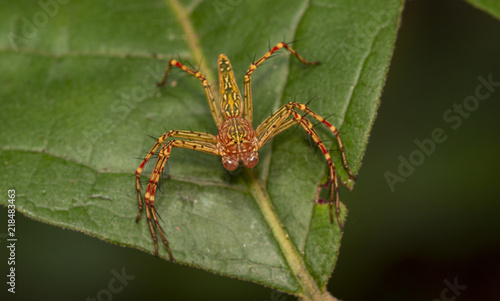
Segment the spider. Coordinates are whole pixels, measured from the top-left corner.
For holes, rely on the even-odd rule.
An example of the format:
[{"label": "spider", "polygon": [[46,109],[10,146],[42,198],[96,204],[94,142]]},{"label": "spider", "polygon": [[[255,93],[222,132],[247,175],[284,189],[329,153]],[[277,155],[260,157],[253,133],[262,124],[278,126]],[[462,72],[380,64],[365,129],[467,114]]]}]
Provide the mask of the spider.
[{"label": "spider", "polygon": [[[336,136],[344,167],[351,179],[355,179],[353,173],[349,170],[345,154],[337,128],[309,108],[304,104],[296,102],[288,102],[266,119],[255,129],[252,126],[253,110],[252,106],[251,77],[255,70],[278,50],[285,48],[304,64],[309,65],[316,65],[320,63],[307,61],[285,42],[280,42],[259,59],[251,64],[244,77],[244,99],[243,101],[236,82],[230,61],[226,55],[220,54],[218,59],[219,103],[217,104],[208,81],[200,72],[188,67],[174,59],[170,61],[163,78],[157,85],[162,87],[166,82],[170,71],[173,66],[177,67],[199,79],[204,89],[212,115],[219,131],[217,136],[205,133],[181,130],[171,130],[161,135],[136,170],[136,186],[139,205],[139,211],[135,222],[140,220],[144,202],[146,206],[146,211],[149,227],[154,241],[156,257],[158,254],[158,246],[156,232],[156,227],[165,244],[171,261],[175,261],[164,232],[159,223],[158,216],[154,207],[155,194],[160,176],[170,155],[172,148],[185,148],[221,156],[224,168],[230,171],[237,169],[241,164],[249,168],[255,167],[259,161],[258,150],[272,138],[295,124],[300,124],[321,150],[328,164],[329,178],[326,183],[320,186],[330,186],[330,198],[329,202],[331,223],[333,223],[333,206],[335,194],[335,208],[338,224],[342,228],[339,211],[339,202],[338,185],[335,166],[324,143],[320,138],[308,116],[323,124]],[[143,199],[141,191],[140,176],[146,163],[159,149],[158,156]],[[317,198],[316,203],[326,203]],[[167,140],[172,137],[177,139]]]}]

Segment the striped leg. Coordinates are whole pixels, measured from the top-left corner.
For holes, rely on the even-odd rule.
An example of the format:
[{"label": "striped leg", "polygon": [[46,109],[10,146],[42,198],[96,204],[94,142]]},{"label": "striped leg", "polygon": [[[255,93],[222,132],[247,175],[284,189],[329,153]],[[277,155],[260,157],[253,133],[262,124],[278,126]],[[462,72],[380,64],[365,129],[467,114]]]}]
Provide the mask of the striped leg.
[{"label": "striped leg", "polygon": [[327,126],[330,131],[335,135],[339,148],[341,154],[343,165],[345,169],[348,173],[350,178],[354,180],[356,179],[355,175],[349,169],[346,157],[341,139],[337,128],[331,124],[322,117],[310,109],[305,105],[300,103],[294,102],[290,102],[289,104],[304,112],[306,116],[310,116],[320,122]]},{"label": "striped leg", "polygon": [[212,92],[211,87],[208,81],[202,73],[198,71],[188,67],[173,58],[169,63],[169,65],[166,70],[162,81],[158,83],[158,86],[162,86],[166,83],[169,71],[173,66],[177,67],[190,74],[194,76],[201,81],[203,87],[205,91],[211,112],[211,113],[218,128],[222,125],[223,119],[216,105],[215,99]]},{"label": "striped leg", "polygon": [[339,202],[340,204],[338,189],[338,184],[336,174],[336,168],[326,147],[314,129],[312,123],[306,118],[299,114],[295,111],[291,111],[294,118],[305,130],[313,139],[321,150],[328,164],[329,169],[330,189],[330,200],[329,204],[330,210],[330,220],[333,224],[333,197],[335,194],[335,210],[339,226],[342,230],[343,226],[340,217]]},{"label": "striped leg", "polygon": [[136,221],[139,221],[143,208],[143,202],[142,197],[140,180],[140,176],[146,164],[150,159],[156,152],[159,147],[170,137],[182,138],[189,139],[195,141],[205,142],[216,143],[216,137],[210,134],[188,131],[176,130],[172,130],[165,133],[157,139],[156,143],[153,146],[139,166],[136,171],[136,188],[138,197],[139,207],[139,211],[137,216]]},{"label": "striped leg", "polygon": [[271,57],[271,55],[280,49],[284,48],[287,49],[303,63],[309,65],[316,65],[320,62],[311,62],[307,61],[301,56],[292,48],[284,42],[280,42],[265,54],[259,59],[250,65],[245,75],[244,80],[244,88],[245,110],[245,118],[250,124],[252,123],[253,115],[252,97],[251,88],[251,76],[255,69],[259,66],[266,60]]},{"label": "striped leg", "polygon": [[[263,146],[267,141],[296,123],[299,123],[312,138],[321,150],[328,164],[329,170],[330,198],[330,219],[333,223],[333,197],[335,194],[335,209],[339,225],[342,229],[342,223],[340,219],[339,204],[338,183],[336,175],[336,168],[326,147],[315,130],[313,124],[305,116],[310,116],[327,126],[330,130],[336,136],[341,154],[344,167],[352,179],[356,179],[353,173],[349,170],[343,146],[336,128],[319,115],[309,109],[306,105],[295,102],[290,102],[279,109],[261,124],[256,131],[259,138],[259,148]],[[295,111],[295,109],[305,112],[304,116]],[[287,119],[291,114],[294,119]]]},{"label": "striped leg", "polygon": [[[170,131],[161,136],[136,171],[136,185],[139,203],[139,212],[136,221],[138,221],[141,215],[144,203],[146,204],[146,211],[148,222],[155,246],[155,254],[158,255],[158,248],[155,227],[159,229],[160,234],[167,248],[170,258],[173,262],[173,257],[168,242],[160,225],[158,220],[156,211],[154,207],[154,198],[160,176],[170,155],[171,149],[174,147],[192,149],[216,155],[220,155],[215,144],[208,140],[212,139],[212,135],[200,133],[184,131]],[[184,140],[175,140],[167,141],[162,147],[158,154],[158,158],[148,184],[144,198],[144,202],[142,200],[140,181],[140,176],[146,163],[156,151],[160,145],[164,143],[165,139],[173,136],[178,137],[194,139],[196,136],[198,141]],[[154,219],[154,226],[152,221]]]}]

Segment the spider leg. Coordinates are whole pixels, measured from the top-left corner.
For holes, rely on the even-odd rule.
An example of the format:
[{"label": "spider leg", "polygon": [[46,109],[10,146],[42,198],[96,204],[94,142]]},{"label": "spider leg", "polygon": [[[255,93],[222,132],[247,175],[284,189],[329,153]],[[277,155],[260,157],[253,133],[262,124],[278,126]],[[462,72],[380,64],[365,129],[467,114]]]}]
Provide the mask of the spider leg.
[{"label": "spider leg", "polygon": [[210,134],[203,133],[190,131],[176,130],[170,130],[159,137],[151,149],[145,157],[139,166],[136,171],[136,187],[138,199],[139,207],[139,211],[136,220],[138,222],[142,213],[143,207],[143,202],[141,190],[140,176],[146,164],[156,152],[159,147],[170,137],[174,137],[187,139],[195,141],[201,141],[213,143],[216,143],[216,137]]},{"label": "spider leg", "polygon": [[339,148],[341,155],[344,168],[348,173],[350,178],[354,180],[357,178],[351,171],[348,166],[347,159],[345,154],[343,145],[337,128],[331,124],[318,114],[313,111],[303,104],[296,102],[292,102],[288,105],[290,105],[306,113],[306,115],[310,116],[320,122],[327,126],[330,131],[335,135]]},{"label": "spider leg", "polygon": [[329,204],[330,208],[330,220],[333,224],[333,197],[335,194],[335,210],[339,226],[342,230],[343,226],[341,221],[340,216],[339,204],[340,202],[338,190],[338,182],[336,174],[336,168],[326,147],[314,129],[312,123],[306,118],[305,118],[296,112],[292,111],[293,116],[297,122],[301,124],[305,130],[313,139],[322,151],[324,156],[327,161],[329,169],[330,187],[330,200]]},{"label": "spider leg", "polygon": [[169,64],[166,70],[162,81],[157,84],[159,87],[164,85],[166,83],[169,72],[172,67],[173,66],[177,67],[190,74],[194,76],[201,81],[203,87],[210,107],[211,113],[218,128],[219,128],[223,121],[223,119],[218,109],[217,108],[215,99],[212,92],[211,87],[208,81],[204,75],[200,72],[186,66],[177,60],[173,59],[169,61]]},{"label": "spider leg", "polygon": [[286,49],[300,60],[303,64],[312,65],[316,65],[320,62],[311,62],[307,61],[301,56],[292,48],[284,42],[281,42],[276,45],[260,58],[256,61],[251,64],[246,73],[244,79],[244,91],[245,113],[245,118],[250,124],[252,123],[253,115],[252,95],[251,90],[251,76],[258,66],[260,66],[263,62],[271,57],[274,53],[280,49],[284,48]]},{"label": "spider leg", "polygon": [[[216,155],[220,154],[215,144],[212,140],[216,138],[211,135],[202,133],[183,131],[169,131],[159,138],[149,153],[148,153],[136,172],[136,182],[139,204],[139,212],[136,221],[138,221],[142,212],[144,202],[146,205],[146,212],[149,226],[155,245],[155,255],[158,255],[158,249],[156,233],[156,228],[159,230],[161,237],[167,248],[170,258],[173,262],[173,256],[163,230],[159,222],[157,214],[154,205],[154,199],[159,179],[170,155],[172,147],[192,149]],[[161,148],[152,174],[147,187],[143,203],[140,187],[140,175],[146,163],[156,151],[165,141],[169,137],[177,137],[191,139],[193,140],[171,140],[166,142]]]},{"label": "spider leg", "polygon": [[291,126],[297,122],[293,119],[286,119],[291,115],[290,108],[286,106],[283,106],[262,122],[256,129],[256,133],[259,138],[259,148],[263,146],[266,142],[283,131],[287,129]]},{"label": "spider leg", "polygon": [[[312,138],[321,150],[328,164],[329,170],[329,178],[328,182],[330,187],[330,199],[329,203],[330,209],[330,220],[333,224],[333,204],[335,195],[335,210],[340,228],[343,227],[340,217],[338,183],[335,165],[332,160],[328,150],[316,131],[313,125],[306,116],[313,118],[326,125],[336,137],[342,157],[344,167],[351,178],[355,179],[355,177],[348,167],[347,162],[342,143],[338,134],[338,130],[332,125],[319,115],[311,110],[306,105],[296,102],[289,102],[278,110],[265,120],[258,126],[256,131],[259,138],[259,148],[261,148],[267,141],[296,123],[300,124],[311,138]],[[293,109],[303,111],[305,114],[301,115]],[[292,119],[288,119],[291,114]]]},{"label": "spider leg", "polygon": [[156,233],[155,227],[152,222],[152,216],[156,224],[159,227],[162,238],[166,244],[170,259],[172,261],[174,260],[168,243],[161,227],[157,220],[156,211],[154,207],[154,195],[156,186],[158,182],[159,176],[165,165],[168,157],[158,157],[153,174],[148,185],[145,197],[147,218],[149,226],[153,239],[155,247],[155,255],[158,256],[158,249]]}]

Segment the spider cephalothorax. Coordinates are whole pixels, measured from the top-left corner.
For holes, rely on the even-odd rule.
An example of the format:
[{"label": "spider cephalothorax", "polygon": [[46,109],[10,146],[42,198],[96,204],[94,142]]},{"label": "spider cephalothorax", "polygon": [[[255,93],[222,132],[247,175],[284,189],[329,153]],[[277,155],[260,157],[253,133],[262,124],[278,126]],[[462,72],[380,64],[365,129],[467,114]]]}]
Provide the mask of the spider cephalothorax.
[{"label": "spider cephalothorax", "polygon": [[[335,135],[341,154],[343,165],[353,180],[354,176],[348,167],[346,158],[337,128],[303,104],[296,102],[290,102],[284,105],[260,124],[255,130],[252,126],[253,111],[251,87],[251,75],[257,68],[275,52],[282,48],[286,48],[304,64],[315,65],[319,62],[308,62],[284,42],[280,42],[259,59],[251,64],[244,77],[244,101],[243,101],[234,77],[231,64],[226,55],[220,54],[218,61],[219,87],[219,103],[216,102],[207,79],[201,73],[182,64],[176,60],[171,60],[162,81],[157,85],[161,86],[165,84],[171,67],[175,66],[194,76],[200,80],[204,88],[212,115],[219,130],[218,136],[206,133],[178,130],[171,130],[159,137],[136,171],[136,187],[139,204],[139,212],[136,220],[139,220],[145,202],[148,222],[155,246],[155,254],[158,255],[158,250],[156,232],[157,228],[166,246],[171,261],[173,256],[165,235],[159,223],[158,217],[154,207],[154,197],[158,186],[158,182],[173,147],[191,149],[221,156],[223,165],[227,170],[234,171],[241,163],[248,168],[254,168],[258,162],[258,151],[267,141],[295,124],[301,125],[319,147],[328,163],[329,175],[330,199],[328,203],[330,207],[330,221],[333,222],[333,205],[334,203],[338,224],[342,227],[339,211],[339,204],[338,185],[335,167],[328,150],[314,128],[309,118],[314,119],[325,126]],[[143,199],[141,191],[140,177],[145,165],[161,146],[157,160]],[[176,139],[166,140],[171,137]]]}]

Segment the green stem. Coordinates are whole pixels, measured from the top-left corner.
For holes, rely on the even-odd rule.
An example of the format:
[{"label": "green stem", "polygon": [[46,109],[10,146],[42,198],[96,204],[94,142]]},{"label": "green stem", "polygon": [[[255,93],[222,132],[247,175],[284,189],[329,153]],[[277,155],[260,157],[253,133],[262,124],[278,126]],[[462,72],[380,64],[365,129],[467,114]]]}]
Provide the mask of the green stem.
[{"label": "green stem", "polygon": [[291,270],[295,278],[299,284],[302,292],[298,295],[303,301],[316,300],[337,300],[327,292],[323,293],[310,273],[309,273],[304,261],[290,239],[289,236],[283,227],[271,203],[270,198],[265,189],[256,178],[252,170],[245,168],[243,174],[248,184],[250,192],[257,203],[264,217],[280,247]]}]

